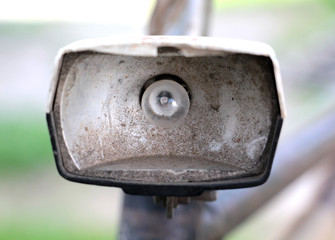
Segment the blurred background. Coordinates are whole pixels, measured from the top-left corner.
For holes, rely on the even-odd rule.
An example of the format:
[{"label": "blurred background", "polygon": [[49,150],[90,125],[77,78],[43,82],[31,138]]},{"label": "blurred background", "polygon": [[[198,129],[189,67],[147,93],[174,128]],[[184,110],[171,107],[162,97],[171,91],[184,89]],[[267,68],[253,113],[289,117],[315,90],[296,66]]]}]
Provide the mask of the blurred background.
[{"label": "blurred background", "polygon": [[[45,118],[45,112],[48,90],[58,49],[73,41],[88,38],[127,35],[144,35],[148,30],[149,20],[155,5],[155,0],[125,0],[67,1],[15,0],[7,1],[1,0],[0,17],[0,239],[116,239],[117,235],[122,205],[122,193],[119,189],[85,185],[69,182],[59,176],[55,166]],[[298,134],[307,130],[316,122],[335,111],[335,2],[331,0],[257,0],[253,1],[241,0],[213,0],[208,32],[210,36],[246,39],[266,42],[274,48],[280,63],[288,111],[288,116],[284,124],[279,146],[283,146]],[[225,239],[335,239],[335,181],[328,181],[334,177],[334,155],[328,156],[332,161],[321,161],[311,167],[284,189],[227,235]],[[334,131],[335,121],[329,130]],[[276,159],[274,169],[277,165]]]}]

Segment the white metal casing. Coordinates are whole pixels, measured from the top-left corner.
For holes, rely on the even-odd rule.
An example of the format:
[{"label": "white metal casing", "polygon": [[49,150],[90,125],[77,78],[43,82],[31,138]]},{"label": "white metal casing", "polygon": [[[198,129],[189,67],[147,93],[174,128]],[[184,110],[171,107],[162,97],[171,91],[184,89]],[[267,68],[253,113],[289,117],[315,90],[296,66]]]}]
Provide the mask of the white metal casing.
[{"label": "white metal casing", "polygon": [[[56,71],[51,84],[47,113],[54,116],[53,125],[55,140],[54,146],[58,158],[57,163],[62,175],[72,180],[117,186],[125,188],[133,184],[143,187],[165,185],[170,190],[164,193],[170,194],[179,186],[187,186],[197,192],[210,188],[222,188],[257,185],[265,181],[270,170],[275,147],[279,134],[277,119],[283,119],[286,114],[283,92],[278,64],[273,51],[268,45],[262,43],[230,39],[194,37],[147,36],[138,38],[122,38],[85,40],[71,44],[60,50],[57,58]],[[189,116],[181,126],[171,129],[161,129],[147,122],[142,113],[138,99],[144,83],[150,78],[160,74],[175,74],[187,83],[191,93],[191,107]],[[183,195],[179,188],[177,195]],[[65,59],[72,54],[72,59]],[[262,157],[266,151],[267,157]]]}]

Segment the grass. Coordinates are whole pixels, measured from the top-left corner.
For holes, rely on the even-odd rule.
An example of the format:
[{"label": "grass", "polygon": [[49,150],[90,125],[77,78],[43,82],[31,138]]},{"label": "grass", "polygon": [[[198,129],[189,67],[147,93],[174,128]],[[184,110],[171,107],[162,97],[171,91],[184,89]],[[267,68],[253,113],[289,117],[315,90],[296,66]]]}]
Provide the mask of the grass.
[{"label": "grass", "polygon": [[52,158],[52,150],[46,122],[44,115],[25,114],[6,117],[0,115],[0,171],[10,172],[24,170],[28,168],[32,168],[44,165]]},{"label": "grass", "polygon": [[54,222],[49,219],[28,219],[23,217],[18,220],[11,221],[10,219],[5,223],[1,223],[0,232],[0,239],[9,239],[42,240],[56,240],[60,239],[83,240],[88,240],[93,239],[102,240],[106,239],[110,240],[117,239],[117,231],[111,227],[110,231],[106,229],[92,229],[92,227],[82,226],[70,224],[69,225],[65,218],[64,222],[60,221]]}]

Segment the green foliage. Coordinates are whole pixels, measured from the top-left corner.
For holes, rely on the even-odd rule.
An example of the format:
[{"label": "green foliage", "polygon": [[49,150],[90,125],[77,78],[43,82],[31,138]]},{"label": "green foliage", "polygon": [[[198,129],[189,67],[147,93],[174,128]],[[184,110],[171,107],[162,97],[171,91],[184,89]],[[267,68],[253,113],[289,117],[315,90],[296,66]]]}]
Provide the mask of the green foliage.
[{"label": "green foliage", "polygon": [[327,6],[333,11],[335,10],[335,1],[333,0],[322,0],[323,3]]},{"label": "green foliage", "polygon": [[28,168],[35,167],[51,162],[52,154],[52,150],[46,122],[44,116],[34,117],[23,115],[18,115],[20,116],[6,118],[3,116],[0,117],[0,171],[21,170]]},{"label": "green foliage", "polygon": [[94,229],[86,227],[75,226],[66,224],[66,220],[63,225],[62,222],[53,222],[48,219],[21,219],[21,220],[10,223],[11,222],[10,218],[6,223],[1,223],[2,227],[0,229],[0,239],[9,239],[42,240],[56,240],[60,239],[83,240],[92,240],[90,239],[104,240],[105,239],[112,240],[117,238],[115,230],[111,230],[107,232],[105,228],[104,230],[98,229]]}]

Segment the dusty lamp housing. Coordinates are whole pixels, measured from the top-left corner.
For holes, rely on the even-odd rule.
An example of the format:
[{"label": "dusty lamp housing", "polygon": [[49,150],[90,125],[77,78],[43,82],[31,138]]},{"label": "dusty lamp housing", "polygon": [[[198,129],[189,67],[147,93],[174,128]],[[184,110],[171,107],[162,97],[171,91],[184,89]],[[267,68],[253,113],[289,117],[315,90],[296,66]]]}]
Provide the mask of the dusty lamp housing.
[{"label": "dusty lamp housing", "polygon": [[[86,40],[73,43],[60,50],[57,60],[56,69],[51,85],[47,113],[47,119],[57,167],[60,174],[65,178],[72,181],[100,185],[120,187],[127,193],[145,195],[178,196],[189,196],[198,195],[207,190],[236,188],[256,186],[265,182],[269,175],[285,112],[284,100],[278,64],[272,49],[266,44],[246,41],[200,37],[149,36],[140,38]],[[148,120],[141,105],[142,97],[148,86],[163,79],[174,81],[184,87],[189,97],[189,108],[186,114],[178,124],[165,127]],[[168,103],[169,94],[159,98],[162,104]]]}]

